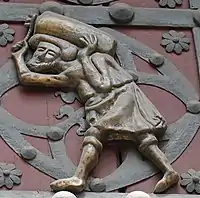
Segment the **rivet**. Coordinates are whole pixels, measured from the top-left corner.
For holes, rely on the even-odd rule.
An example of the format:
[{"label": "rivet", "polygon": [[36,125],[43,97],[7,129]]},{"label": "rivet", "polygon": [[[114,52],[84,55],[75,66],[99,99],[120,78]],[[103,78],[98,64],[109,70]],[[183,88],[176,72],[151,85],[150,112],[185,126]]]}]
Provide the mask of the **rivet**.
[{"label": "rivet", "polygon": [[31,160],[35,158],[37,154],[37,153],[36,149],[30,146],[24,146],[26,147],[22,148],[21,152],[21,156],[25,159],[27,160]]},{"label": "rivet", "polygon": [[134,11],[133,7],[127,4],[123,3],[117,3],[109,7],[108,11],[111,18],[115,21],[119,23],[127,23],[131,21],[133,19],[134,15]]},{"label": "rivet", "polygon": [[196,114],[200,113],[200,102],[197,100],[193,100],[189,101],[186,105],[187,107],[187,111],[191,113]]},{"label": "rivet", "polygon": [[151,63],[156,66],[160,66],[164,64],[164,57],[162,55],[155,53],[151,55],[149,59],[150,63]]},{"label": "rivet", "polygon": [[55,141],[61,140],[63,138],[64,132],[63,130],[58,127],[51,127],[49,131],[47,132],[47,136],[50,140]]},{"label": "rivet", "polygon": [[102,179],[96,178],[94,179],[90,182],[89,186],[91,190],[91,191],[96,192],[101,192],[105,191],[106,187],[106,185]]},{"label": "rivet", "polygon": [[63,15],[62,14],[64,13],[64,9],[62,5],[56,2],[52,1],[48,1],[46,2],[45,2],[41,4],[39,9],[40,13],[42,13],[46,11],[49,11]]}]

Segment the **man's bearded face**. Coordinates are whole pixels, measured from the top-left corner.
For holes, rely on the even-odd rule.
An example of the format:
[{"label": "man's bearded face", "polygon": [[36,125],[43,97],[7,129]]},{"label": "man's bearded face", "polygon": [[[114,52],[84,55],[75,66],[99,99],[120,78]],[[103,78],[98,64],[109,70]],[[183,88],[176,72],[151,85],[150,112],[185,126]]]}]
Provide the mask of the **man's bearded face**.
[{"label": "man's bearded face", "polygon": [[27,65],[30,70],[34,72],[49,72],[53,69],[55,61],[55,60],[59,58],[60,56],[61,51],[60,48],[53,44],[46,42],[40,42],[38,46],[36,51],[34,53],[32,57],[28,62]]}]

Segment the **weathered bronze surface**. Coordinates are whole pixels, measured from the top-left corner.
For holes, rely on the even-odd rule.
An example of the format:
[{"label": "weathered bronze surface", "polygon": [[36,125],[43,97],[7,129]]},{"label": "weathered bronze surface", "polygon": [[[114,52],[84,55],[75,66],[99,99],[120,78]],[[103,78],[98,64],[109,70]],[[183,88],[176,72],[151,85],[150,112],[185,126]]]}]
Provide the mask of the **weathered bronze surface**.
[{"label": "weathered bronze surface", "polygon": [[[77,192],[83,191],[87,183],[88,176],[97,164],[103,145],[109,141],[118,140],[123,140],[132,141],[137,147],[139,151],[156,165],[164,174],[163,178],[156,185],[154,192],[161,193],[179,181],[179,175],[174,170],[165,156],[158,146],[158,137],[161,137],[167,129],[167,125],[165,120],[156,108],[144,94],[136,84],[132,75],[122,68],[115,58],[117,43],[112,36],[100,30],[73,19],[49,12],[45,12],[37,18],[35,14],[31,19],[28,33],[24,40],[16,44],[13,48],[12,56],[15,62],[21,84],[28,86],[59,87],[68,87],[76,89],[80,99],[85,105],[86,119],[89,125],[84,137],[82,155],[78,166],[74,176],[70,178],[57,180],[51,184],[51,188],[55,191],[66,190]],[[26,55],[30,48],[33,52],[31,59],[27,60]]]}]

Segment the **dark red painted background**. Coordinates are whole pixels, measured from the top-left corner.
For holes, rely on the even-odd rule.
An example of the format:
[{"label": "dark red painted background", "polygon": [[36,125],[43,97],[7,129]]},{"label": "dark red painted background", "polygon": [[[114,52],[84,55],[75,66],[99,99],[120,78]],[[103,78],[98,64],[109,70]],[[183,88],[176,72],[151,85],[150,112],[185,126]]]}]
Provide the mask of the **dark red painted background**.
[{"label": "dark red painted background", "polygon": [[[54,97],[54,91],[50,91],[24,88],[20,86],[18,86],[5,94],[2,99],[2,104],[4,108],[14,116],[26,122],[41,125],[52,125],[58,122],[54,117],[54,115],[63,104],[60,98]],[[160,45],[160,41],[163,32],[168,31],[168,29],[158,29],[120,28],[118,30],[128,35],[137,39],[165,56],[171,60],[193,85],[199,93],[199,84],[197,72],[197,65],[193,41],[190,46],[190,51],[182,54],[181,56],[166,53],[164,49]],[[17,168],[23,170],[22,182],[20,186],[16,186],[12,189],[21,190],[50,190],[49,185],[52,179],[27,164],[10,149],[3,140],[0,140],[0,150],[3,151],[0,155],[0,162],[15,163]],[[176,98],[172,95],[160,89],[148,86],[141,86],[142,89],[165,117],[170,124],[180,118],[185,112],[185,106]],[[120,151],[124,153],[127,152],[119,145],[112,144],[114,145],[109,145],[105,148],[100,160],[100,163],[93,173],[94,176],[99,177],[103,177],[109,174],[115,170],[119,164],[118,153]],[[197,133],[197,135],[181,157],[173,164],[174,168],[180,173],[187,171],[190,167],[199,170],[200,165],[200,161],[195,159],[198,154],[198,146],[200,139],[200,133]],[[73,162],[77,165],[81,152],[81,144],[82,138],[77,136],[74,129],[71,129],[65,139],[67,153]],[[158,174],[158,175],[134,185],[128,187],[126,191],[139,190],[151,192],[155,184],[162,176]],[[32,137],[26,137],[27,140],[35,147],[45,154],[50,156],[50,151],[48,143],[46,140]],[[123,2],[139,7],[158,7],[157,1],[153,0],[120,0]],[[14,43],[15,43],[23,38],[25,34],[25,29],[22,24],[18,24],[10,23],[10,26],[16,31]],[[136,57],[134,61],[138,70],[150,73],[154,73],[156,71],[145,62]],[[0,67],[4,64],[10,56],[11,43],[4,48],[0,47]],[[42,0],[10,0],[10,3],[42,3]],[[166,193],[187,193],[178,185]],[[189,29],[184,31],[188,37],[192,38],[192,34]],[[185,0],[181,8],[188,8],[188,4]],[[77,107],[81,105],[77,103],[73,105]],[[134,170],[134,163],[132,167]]]}]

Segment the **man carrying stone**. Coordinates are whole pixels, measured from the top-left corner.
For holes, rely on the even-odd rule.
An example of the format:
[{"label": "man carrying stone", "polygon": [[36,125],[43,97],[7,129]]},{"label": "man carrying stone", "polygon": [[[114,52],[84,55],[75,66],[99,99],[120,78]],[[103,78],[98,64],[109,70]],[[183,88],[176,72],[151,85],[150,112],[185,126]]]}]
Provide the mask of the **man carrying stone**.
[{"label": "man carrying stone", "polygon": [[[59,33],[48,35],[44,30],[45,34],[41,34],[42,31],[38,30],[39,33],[35,32],[31,38],[23,41],[14,46],[13,56],[18,72],[20,82],[24,85],[29,85],[49,87],[72,87],[76,90],[81,100],[85,105],[86,119],[89,125],[89,127],[85,134],[83,145],[83,149],[79,164],[73,177],[64,179],[57,180],[51,184],[51,188],[56,191],[65,190],[76,192],[80,192],[84,190],[89,175],[97,164],[104,145],[109,141],[120,140],[126,140],[131,142],[137,146],[138,150],[158,167],[164,174],[163,178],[156,185],[154,192],[161,193],[179,181],[179,177],[172,167],[162,151],[158,147],[158,137],[164,134],[167,128],[165,120],[156,108],[144,94],[134,81],[132,76],[118,64],[110,53],[101,52],[98,48],[99,42],[99,38],[95,34],[89,34],[83,35],[79,40],[83,47],[76,45],[77,39],[73,42],[60,38]],[[25,64],[24,57],[30,46],[34,51],[32,58]]]}]

